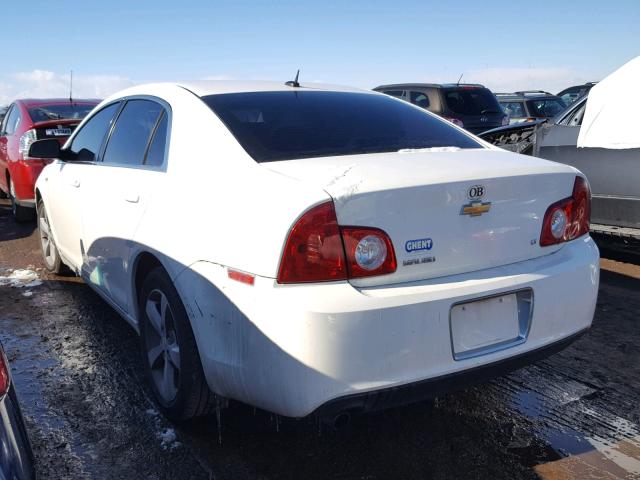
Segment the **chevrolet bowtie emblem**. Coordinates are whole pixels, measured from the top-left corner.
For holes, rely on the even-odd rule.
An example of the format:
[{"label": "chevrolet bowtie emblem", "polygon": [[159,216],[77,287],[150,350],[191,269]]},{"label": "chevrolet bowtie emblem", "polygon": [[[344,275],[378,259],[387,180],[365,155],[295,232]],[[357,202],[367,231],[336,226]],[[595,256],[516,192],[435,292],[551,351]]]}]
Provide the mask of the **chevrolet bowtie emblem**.
[{"label": "chevrolet bowtie emblem", "polygon": [[491,206],[491,202],[472,202],[463,206],[460,214],[462,215],[479,216],[490,211]]}]

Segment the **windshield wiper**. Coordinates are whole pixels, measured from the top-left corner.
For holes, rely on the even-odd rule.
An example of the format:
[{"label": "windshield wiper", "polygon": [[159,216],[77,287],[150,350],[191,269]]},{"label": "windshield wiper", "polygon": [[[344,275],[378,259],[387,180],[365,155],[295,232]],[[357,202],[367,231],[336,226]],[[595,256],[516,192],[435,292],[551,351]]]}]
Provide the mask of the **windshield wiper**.
[{"label": "windshield wiper", "polygon": [[481,114],[492,113],[500,113],[500,111],[487,109],[485,109],[480,112]]}]

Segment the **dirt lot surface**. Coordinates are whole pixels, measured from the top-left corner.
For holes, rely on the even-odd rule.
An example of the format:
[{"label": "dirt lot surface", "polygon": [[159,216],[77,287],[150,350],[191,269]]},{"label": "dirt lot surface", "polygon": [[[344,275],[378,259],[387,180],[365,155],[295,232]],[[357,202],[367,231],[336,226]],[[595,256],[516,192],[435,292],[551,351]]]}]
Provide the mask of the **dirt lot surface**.
[{"label": "dirt lot surface", "polygon": [[603,252],[601,287],[593,328],[567,349],[544,361],[487,384],[429,402],[355,418],[349,426],[337,432],[319,428],[317,421],[284,419],[234,403],[221,414],[221,431],[214,416],[189,425],[173,425],[157,414],[141,375],[137,337],[131,328],[77,277],[53,277],[42,271],[34,225],[15,225],[4,201],[0,203],[0,338],[6,351],[29,428],[40,478],[245,479],[511,479],[640,479],[640,263],[631,255]]}]

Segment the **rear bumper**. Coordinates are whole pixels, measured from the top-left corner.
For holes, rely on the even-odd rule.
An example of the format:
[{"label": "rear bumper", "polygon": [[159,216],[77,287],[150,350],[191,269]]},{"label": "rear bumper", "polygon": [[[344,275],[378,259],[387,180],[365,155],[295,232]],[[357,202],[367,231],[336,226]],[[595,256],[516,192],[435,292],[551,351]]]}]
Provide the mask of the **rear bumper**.
[{"label": "rear bumper", "polygon": [[561,340],[537,349],[485,365],[454,373],[391,388],[350,395],[332,400],[315,410],[314,415],[330,418],[347,411],[351,413],[376,411],[409,404],[435,398],[444,394],[462,390],[504,375],[535,362],[542,360],[566,348],[589,329],[585,329]]},{"label": "rear bumper", "polygon": [[[563,346],[563,341],[590,327],[594,314],[599,278],[599,252],[592,239],[587,236],[566,244],[554,254],[523,262],[471,273],[383,287],[356,288],[347,282],[307,285],[277,285],[273,279],[257,277],[253,286],[229,280],[224,266],[199,261],[177,277],[175,283],[190,317],[208,384],[217,393],[285,416],[302,417],[327,408],[333,401],[361,408],[370,409],[385,396],[407,385],[448,384],[455,377],[458,384],[495,374],[494,367],[513,360],[518,367],[546,347]],[[459,303],[529,289],[535,301],[529,329],[523,342],[481,355],[456,360],[453,353],[450,313],[453,306]],[[431,387],[422,387],[414,393],[418,399]]]}]

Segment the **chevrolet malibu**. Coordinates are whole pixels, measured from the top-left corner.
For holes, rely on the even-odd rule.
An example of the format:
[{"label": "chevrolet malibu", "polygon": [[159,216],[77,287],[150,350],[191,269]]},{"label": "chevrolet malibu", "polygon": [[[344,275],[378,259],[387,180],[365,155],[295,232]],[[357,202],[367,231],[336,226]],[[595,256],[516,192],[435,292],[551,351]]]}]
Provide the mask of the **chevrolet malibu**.
[{"label": "chevrolet malibu", "polygon": [[44,264],[53,273],[67,267],[81,277],[139,332],[146,372],[159,406],[172,419],[185,419],[207,413],[221,398],[238,400],[285,416],[336,416],[416,401],[499,374],[557,351],[591,326],[599,279],[599,251],[589,236],[590,190],[584,176],[573,167],[502,151],[425,110],[380,93],[315,84],[210,82],[189,84],[152,84],[127,89],[102,102],[81,124],[62,148],[56,140],[38,140],[30,148],[31,157],[55,159],[42,173],[36,184],[38,221]]}]

